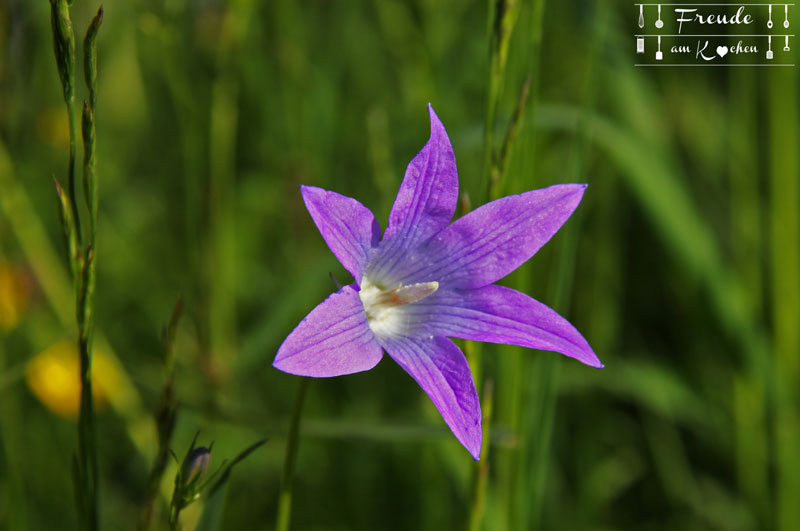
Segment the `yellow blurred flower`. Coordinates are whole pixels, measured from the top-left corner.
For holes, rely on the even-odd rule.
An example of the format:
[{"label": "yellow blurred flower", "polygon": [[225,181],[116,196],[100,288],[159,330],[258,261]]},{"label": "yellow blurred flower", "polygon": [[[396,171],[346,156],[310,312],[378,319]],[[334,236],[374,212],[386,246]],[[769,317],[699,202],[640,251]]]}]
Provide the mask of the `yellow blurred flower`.
[{"label": "yellow blurred flower", "polygon": [[22,268],[0,258],[0,332],[7,332],[15,327],[27,308],[30,297],[30,283]]},{"label": "yellow blurred flower", "polygon": [[[31,360],[27,366],[26,381],[33,394],[50,410],[61,417],[73,419],[78,416],[80,400],[79,357],[76,344],[62,340],[49,347]],[[119,376],[117,370],[106,353],[101,350],[95,350],[93,357],[92,375],[95,408],[101,409],[118,387]]]},{"label": "yellow blurred flower", "polygon": [[68,115],[63,105],[45,108],[38,113],[35,120],[36,131],[39,138],[47,144],[56,149],[64,149],[68,146],[69,140],[69,134]]}]

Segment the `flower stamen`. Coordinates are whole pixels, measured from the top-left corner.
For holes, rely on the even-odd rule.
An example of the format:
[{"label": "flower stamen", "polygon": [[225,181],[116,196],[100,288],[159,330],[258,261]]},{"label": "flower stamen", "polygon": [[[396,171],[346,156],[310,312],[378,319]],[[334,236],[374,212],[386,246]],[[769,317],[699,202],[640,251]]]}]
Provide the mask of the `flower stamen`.
[{"label": "flower stamen", "polygon": [[361,283],[359,295],[365,311],[370,329],[377,335],[382,337],[403,334],[405,321],[402,316],[401,307],[415,303],[433,294],[439,288],[439,283],[435,281],[411,284],[406,286],[399,284],[396,288],[388,290],[364,277]]}]

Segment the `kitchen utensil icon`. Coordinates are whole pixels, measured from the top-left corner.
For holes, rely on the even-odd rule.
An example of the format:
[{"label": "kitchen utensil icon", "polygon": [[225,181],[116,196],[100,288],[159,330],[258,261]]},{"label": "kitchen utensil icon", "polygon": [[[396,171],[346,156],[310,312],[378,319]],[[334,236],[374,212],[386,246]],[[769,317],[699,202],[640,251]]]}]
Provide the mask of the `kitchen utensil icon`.
[{"label": "kitchen utensil icon", "polygon": [[658,18],[656,22],[655,23],[655,27],[659,29],[661,29],[662,28],[664,24],[662,20],[661,19],[661,6],[659,3],[658,8]]},{"label": "kitchen utensil icon", "polygon": [[644,49],[644,37],[639,37],[637,38],[636,47],[637,54],[643,54],[645,50]]},{"label": "kitchen utensil icon", "polygon": [[790,51],[790,48],[788,43],[789,35],[786,35],[785,38],[785,45],[783,49],[783,51],[787,51],[786,52]]},{"label": "kitchen utensil icon", "polygon": [[766,59],[768,60],[772,60],[773,58],[773,52],[771,49],[771,36],[768,36],[768,49],[766,53]]},{"label": "kitchen utensil icon", "polygon": [[658,49],[656,53],[655,58],[657,61],[661,61],[663,59],[663,55],[661,49],[661,35],[659,35],[658,38]]},{"label": "kitchen utensil icon", "polygon": [[767,28],[770,29],[773,27],[773,24],[771,16],[772,16],[772,4],[769,4],[769,8],[768,10],[769,14],[769,18],[767,24]]},{"label": "kitchen utensil icon", "polygon": [[640,4],[640,10],[638,24],[640,28],[643,28],[644,26],[643,7],[643,4]]},{"label": "kitchen utensil icon", "polygon": [[788,29],[790,24],[789,25],[788,16],[788,4],[785,4],[785,15],[784,28]]}]

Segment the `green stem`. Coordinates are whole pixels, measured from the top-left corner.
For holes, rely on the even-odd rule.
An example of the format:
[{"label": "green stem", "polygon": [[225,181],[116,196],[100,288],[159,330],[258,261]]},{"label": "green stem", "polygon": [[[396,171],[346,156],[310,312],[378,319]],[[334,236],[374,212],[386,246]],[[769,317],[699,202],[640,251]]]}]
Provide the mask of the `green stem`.
[{"label": "green stem", "polygon": [[770,209],[769,207],[771,289],[772,299],[775,400],[773,408],[776,479],[776,530],[795,530],[800,519],[800,456],[796,450],[800,445],[800,394],[797,389],[800,381],[800,336],[797,325],[800,315],[800,222],[800,157],[797,150],[800,128],[797,121],[798,111],[798,77],[794,71],[768,76],[770,103],[769,121]]},{"label": "green stem", "polygon": [[146,498],[142,511],[139,527],[140,531],[145,531],[151,527],[155,504],[158,494],[160,485],[168,462],[170,441],[175,427],[177,411],[174,378],[175,368],[174,339],[178,323],[183,310],[183,301],[180,297],[174,307],[171,318],[163,333],[164,360],[164,380],[161,400],[158,412],[156,416],[156,424],[158,435],[158,451],[149,476]]},{"label": "green stem", "polygon": [[492,380],[487,379],[483,387],[482,422],[482,428],[483,444],[481,448],[480,459],[478,466],[475,472],[475,478],[473,484],[472,501],[470,514],[469,531],[479,531],[482,525],[486,502],[486,495],[489,473],[489,442],[491,438],[491,426],[493,407],[493,395],[494,393]]},{"label": "green stem", "polygon": [[276,531],[288,531],[291,518],[292,486],[299,442],[299,430],[303,407],[310,379],[303,377],[300,382],[295,401],[294,409],[288,434],[286,450],[278,502],[278,509]]},{"label": "green stem", "polygon": [[501,170],[498,164],[498,155],[495,151],[494,140],[494,132],[497,107],[502,94],[503,84],[506,68],[510,38],[517,21],[521,2],[517,0],[489,0],[489,28],[490,62],[487,97],[487,106],[484,136],[484,189],[489,201],[494,199],[493,194],[497,193],[498,183]]},{"label": "green stem", "polygon": [[94,530],[98,529],[98,466],[96,446],[95,414],[93,405],[92,372],[93,310],[95,271],[94,248],[90,244],[82,261],[81,278],[77,280],[78,288],[76,313],[79,336],[78,342],[80,359],[80,379],[81,383],[80,406],[78,423],[79,437],[79,461],[85,522],[87,529]]},{"label": "green stem", "polygon": [[74,93],[66,101],[69,125],[69,156],[68,179],[68,188],[69,200],[76,229],[76,236],[79,248],[82,244],[82,234],[76,198],[75,185],[76,151],[77,121],[75,108]]},{"label": "green stem", "polygon": [[180,506],[174,505],[170,508],[169,525],[170,531],[176,531],[178,528],[179,515],[181,510]]}]

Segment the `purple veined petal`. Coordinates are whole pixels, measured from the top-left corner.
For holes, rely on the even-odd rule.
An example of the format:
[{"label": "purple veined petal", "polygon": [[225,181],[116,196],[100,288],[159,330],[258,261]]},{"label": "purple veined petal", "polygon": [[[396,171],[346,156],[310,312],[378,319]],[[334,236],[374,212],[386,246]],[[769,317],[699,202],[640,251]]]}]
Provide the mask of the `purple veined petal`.
[{"label": "purple veined petal", "polygon": [[356,285],[352,284],[344,287],[330,296],[309,313],[284,341],[280,347],[272,365],[282,371],[297,375],[315,377],[329,377],[365,371],[374,367],[382,358],[382,349],[368,326],[365,312],[361,303]]},{"label": "purple veined petal", "polygon": [[445,337],[405,337],[382,340],[382,344],[387,352],[420,386],[427,393],[458,440],[469,452],[475,460],[479,460],[482,438],[481,414],[478,396],[466,358],[457,346]]},{"label": "purple veined petal", "polygon": [[417,323],[415,334],[433,334],[479,341],[518,345],[530,348],[559,352],[593,367],[602,368],[602,364],[584,337],[564,318],[550,308],[525,294],[507,287],[492,285],[474,290],[446,290],[438,292],[430,297],[410,306],[405,317],[412,324]]},{"label": "purple veined petal", "polygon": [[451,221],[456,209],[458,197],[458,181],[455,156],[445,128],[429,103],[428,109],[430,118],[431,132],[428,142],[409,164],[391,211],[384,239],[389,240],[401,236],[406,242],[421,242],[437,233]]},{"label": "purple veined petal", "polygon": [[352,274],[356,281],[360,282],[369,250],[376,245],[380,237],[380,228],[371,211],[354,199],[313,186],[302,186],[301,191],[306,207],[312,218],[330,249],[346,269]]},{"label": "purple veined petal", "polygon": [[425,261],[406,262],[401,273],[392,278],[405,284],[415,282],[438,281],[443,288],[473,289],[488,285],[506,276],[530,258],[551,238],[566,221],[581,201],[586,185],[580,184],[562,184],[499,199],[482,206],[454,222],[420,248],[416,254],[426,256]]},{"label": "purple veined petal", "polygon": [[418,245],[442,230],[451,221],[456,209],[458,198],[458,180],[455,156],[445,128],[429,103],[428,107],[430,118],[431,134],[427,143],[409,164],[391,211],[382,244],[383,248],[376,267],[385,270],[390,269],[408,248]]}]

